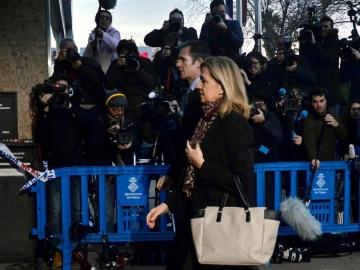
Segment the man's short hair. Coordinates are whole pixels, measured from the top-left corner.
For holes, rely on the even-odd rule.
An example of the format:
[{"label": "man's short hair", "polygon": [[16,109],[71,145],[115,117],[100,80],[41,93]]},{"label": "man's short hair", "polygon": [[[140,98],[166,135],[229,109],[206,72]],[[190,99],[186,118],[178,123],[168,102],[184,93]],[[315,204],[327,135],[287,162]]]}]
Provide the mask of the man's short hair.
[{"label": "man's short hair", "polygon": [[169,14],[169,18],[170,18],[172,14],[177,13],[181,14],[182,16],[183,17],[184,17],[182,11],[176,8],[172,10]]},{"label": "man's short hair", "polygon": [[189,47],[189,54],[191,57],[193,61],[194,61],[201,58],[202,59],[204,60],[211,56],[210,51],[206,43],[202,41],[198,40],[192,40],[182,44],[179,48],[179,50]]},{"label": "man's short hair", "polygon": [[219,5],[224,5],[226,9],[227,7],[224,1],[222,0],[213,0],[210,4],[210,11],[213,12],[213,9],[216,7],[221,6]]},{"label": "man's short hair", "polygon": [[314,88],[310,93],[309,96],[311,100],[310,101],[314,98],[312,97],[321,96],[325,96],[323,97],[327,98],[326,91],[325,89],[320,87],[318,87]]},{"label": "man's short hair", "polygon": [[253,58],[257,59],[260,63],[261,65],[265,65],[267,62],[267,58],[263,56],[260,52],[254,51],[253,51],[249,53],[248,54],[246,57],[248,59]]},{"label": "man's short hair", "polygon": [[325,16],[320,19],[320,23],[326,22],[330,22],[331,26],[332,29],[334,25],[334,23],[333,19],[328,16]]}]

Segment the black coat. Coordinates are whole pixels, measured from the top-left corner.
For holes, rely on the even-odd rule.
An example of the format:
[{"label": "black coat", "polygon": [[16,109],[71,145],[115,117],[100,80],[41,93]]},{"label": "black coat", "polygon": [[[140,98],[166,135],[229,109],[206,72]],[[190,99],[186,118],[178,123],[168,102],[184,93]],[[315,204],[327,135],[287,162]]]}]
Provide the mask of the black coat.
[{"label": "black coat", "polygon": [[101,68],[101,67],[95,59],[87,57],[81,57],[82,65],[76,70],[71,67],[70,64],[65,61],[61,62],[57,60],[55,61],[54,70],[53,76],[59,74],[66,74],[69,76],[71,85],[74,90],[74,95],[71,101],[72,103],[91,104],[97,105],[103,108],[105,99],[105,93],[103,87],[105,76]]},{"label": "black coat", "polygon": [[80,122],[75,117],[71,110],[65,109],[54,109],[50,108],[48,112],[40,111],[36,117],[36,125],[34,137],[36,141],[40,145],[42,160],[47,161],[50,169],[68,166],[77,166],[84,165],[84,159],[81,138]]},{"label": "black coat", "polygon": [[297,55],[292,55],[293,59],[297,64],[297,69],[292,72],[287,71],[285,63],[280,63],[277,58],[274,58],[269,61],[267,69],[269,74],[267,79],[272,82],[277,84],[277,89],[274,90],[278,91],[280,87],[285,87],[289,92],[291,88],[296,87],[300,88],[301,92],[307,97],[316,84],[316,75],[313,69],[305,58]]},{"label": "black coat", "polygon": [[239,53],[238,51],[243,44],[244,40],[242,30],[239,22],[235,20],[225,20],[225,23],[228,27],[226,31],[222,32],[213,27],[212,22],[204,23],[202,27],[199,39],[205,42],[209,47],[212,56],[227,56],[233,59],[237,57]]},{"label": "black coat", "polygon": [[[183,167],[173,185],[167,203],[171,211],[175,214],[176,228],[177,232],[172,244],[172,249],[168,257],[167,269],[175,270],[182,269],[190,269],[190,267],[185,261],[191,249],[191,254],[193,269],[200,269],[195,257],[195,253],[191,236],[189,213],[189,209],[199,209],[208,206],[216,206],[220,205],[224,193],[230,194],[226,205],[242,205],[238,196],[233,178],[235,174],[239,175],[251,204],[255,206],[255,199],[256,187],[254,175],[254,161],[253,138],[252,130],[246,119],[234,112],[232,112],[223,118],[217,117],[205,136],[200,146],[204,156],[205,161],[201,169],[197,171],[197,175],[195,179],[193,194],[189,200],[182,191],[184,179],[184,175],[187,163],[183,150],[180,154],[183,158]],[[202,266],[201,269],[224,269],[220,266],[210,266]],[[238,266],[231,269],[251,269],[245,266]]]},{"label": "black coat", "polygon": [[351,82],[349,101],[359,100],[360,98],[360,60],[346,61],[342,60],[340,68],[340,77],[342,82]]},{"label": "black coat", "polygon": [[144,102],[147,97],[148,93],[155,89],[157,85],[157,77],[151,62],[150,60],[138,56],[138,60],[140,64],[140,70],[133,72],[127,71],[123,68],[118,65],[116,59],[112,62],[106,74],[106,88],[110,90],[115,89],[125,94],[127,98],[128,103],[125,109],[128,119],[134,120],[135,116],[138,112],[140,104]]},{"label": "black coat", "polygon": [[[149,33],[145,36],[144,41],[147,46],[154,47],[163,47],[164,45],[164,40],[167,34],[172,33],[169,31],[165,31],[161,29],[155,29]],[[182,33],[179,38],[179,41],[182,42],[193,40],[195,40],[199,37],[197,37],[197,33],[195,29],[191,27],[189,28],[183,27],[182,32]]]},{"label": "black coat", "polygon": [[340,91],[339,61],[340,51],[340,43],[338,37],[338,32],[335,28],[327,37],[322,39],[318,41],[314,44],[300,44],[300,56],[305,57],[316,73],[317,81],[317,85],[324,88],[327,92],[327,97],[328,105],[340,104],[343,103],[344,99]]},{"label": "black coat", "polygon": [[[229,194],[228,205],[243,205],[239,198],[233,178],[237,174],[240,178],[242,182],[247,196],[251,204],[255,206],[256,198],[256,184],[254,174],[254,148],[253,133],[251,128],[246,119],[234,112],[232,112],[223,118],[217,117],[205,136],[200,146],[204,156],[205,161],[200,170],[197,170],[196,178],[194,180],[194,187],[189,208],[194,209],[200,209],[209,206],[219,206],[225,192]],[[176,209],[176,203],[180,203],[176,196],[184,197],[184,201],[187,201],[182,189],[187,162],[184,159],[184,168],[182,176],[177,180],[177,189],[172,192],[167,202],[169,207],[172,211]]]}]

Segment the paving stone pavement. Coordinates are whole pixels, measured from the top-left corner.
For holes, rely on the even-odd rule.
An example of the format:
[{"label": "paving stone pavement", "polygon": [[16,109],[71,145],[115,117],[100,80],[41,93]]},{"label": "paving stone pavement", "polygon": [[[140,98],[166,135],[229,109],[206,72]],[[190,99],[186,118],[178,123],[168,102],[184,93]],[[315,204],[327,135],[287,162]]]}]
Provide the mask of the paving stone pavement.
[{"label": "paving stone pavement", "polygon": [[[308,263],[292,263],[286,262],[281,264],[261,266],[259,270],[360,270],[360,251],[352,254],[344,256],[337,257],[319,258],[314,258]],[[19,262],[17,263],[0,263],[0,270],[34,270],[36,269],[34,264],[30,264]],[[133,270],[165,270],[165,266],[148,266],[144,265],[140,266],[133,265],[129,265],[124,269]]]}]

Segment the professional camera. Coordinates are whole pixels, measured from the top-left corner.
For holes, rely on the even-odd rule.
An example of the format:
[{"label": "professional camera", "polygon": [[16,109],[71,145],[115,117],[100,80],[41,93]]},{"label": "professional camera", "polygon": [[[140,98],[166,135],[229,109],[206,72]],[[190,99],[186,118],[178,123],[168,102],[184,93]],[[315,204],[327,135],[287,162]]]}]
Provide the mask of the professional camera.
[{"label": "professional camera", "polygon": [[220,23],[225,20],[225,16],[221,13],[217,12],[213,12],[215,13],[212,13],[212,22],[216,24]]},{"label": "professional camera", "polygon": [[117,145],[124,145],[128,144],[133,141],[134,137],[134,125],[135,124],[131,123],[126,124],[121,127],[121,122],[120,124],[118,120],[113,120],[115,121],[111,121],[110,126],[117,125],[118,125],[122,128],[112,128],[110,138],[111,142]]},{"label": "professional camera", "polygon": [[303,103],[303,94],[298,90],[293,89],[293,90],[288,92],[285,88],[280,88],[279,93],[280,101],[278,101],[278,105],[280,105],[280,110],[282,114],[293,113],[295,113],[301,110],[303,106],[302,101]]},{"label": "professional camera", "polygon": [[319,21],[316,15],[316,10],[315,6],[313,6],[307,8],[307,22],[301,26],[303,28],[300,32],[299,38],[298,38],[300,42],[307,43],[311,42],[311,31],[314,35],[317,41],[320,36],[321,26]]},{"label": "professional camera", "polygon": [[35,98],[39,99],[42,95],[47,94],[52,94],[52,97],[49,99],[48,104],[53,108],[67,108],[69,107],[70,99],[69,92],[66,86],[59,84],[43,83],[45,84],[38,84],[32,88],[32,92],[33,92]]},{"label": "professional camera", "polygon": [[182,19],[180,18],[173,18],[169,20],[169,31],[172,32],[177,32],[181,29]]},{"label": "professional camera", "polygon": [[360,50],[360,37],[356,27],[356,24],[360,24],[359,20],[358,19],[357,14],[360,13],[360,9],[356,10],[355,11],[355,6],[349,1],[347,3],[349,7],[348,13],[347,13],[353,25],[353,28],[351,32],[351,36],[348,39],[344,38],[340,40],[341,48],[340,57],[348,61],[354,60],[354,57],[351,48],[358,50]]},{"label": "professional camera", "polygon": [[140,67],[140,63],[138,58],[139,58],[138,56],[131,54],[129,54],[125,56],[126,65],[125,66],[125,71],[128,72],[134,72],[138,71]]},{"label": "professional camera", "polygon": [[67,51],[67,59],[72,60],[70,61],[75,62],[81,59],[81,57],[77,51],[77,50],[73,48],[69,48]]}]

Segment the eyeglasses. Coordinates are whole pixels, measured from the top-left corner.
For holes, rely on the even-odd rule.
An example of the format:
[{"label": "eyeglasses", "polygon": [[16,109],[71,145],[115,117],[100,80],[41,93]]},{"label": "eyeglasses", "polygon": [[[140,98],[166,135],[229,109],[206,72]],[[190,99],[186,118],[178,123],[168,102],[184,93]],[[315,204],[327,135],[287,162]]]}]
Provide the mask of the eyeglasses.
[{"label": "eyeglasses", "polygon": [[360,111],[360,107],[354,107],[350,109],[352,110],[350,111]]}]

